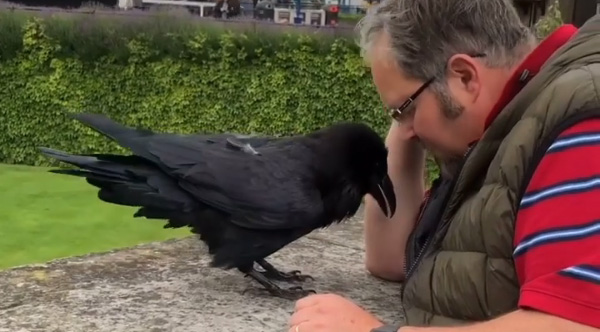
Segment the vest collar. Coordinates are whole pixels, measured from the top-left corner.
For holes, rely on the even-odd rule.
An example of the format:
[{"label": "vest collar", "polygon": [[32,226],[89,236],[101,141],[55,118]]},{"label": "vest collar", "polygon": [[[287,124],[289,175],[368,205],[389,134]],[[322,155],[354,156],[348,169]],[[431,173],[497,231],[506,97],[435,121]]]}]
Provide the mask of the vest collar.
[{"label": "vest collar", "polygon": [[[498,101],[492,109],[487,118],[485,124],[485,129],[487,129],[502,110],[521,90],[527,84],[531,78],[537,74],[549,58],[573,36],[578,32],[577,28],[570,24],[566,24],[559,27],[539,44],[525,59],[514,72],[507,82]],[[479,140],[476,140],[469,145],[472,146]]]}]

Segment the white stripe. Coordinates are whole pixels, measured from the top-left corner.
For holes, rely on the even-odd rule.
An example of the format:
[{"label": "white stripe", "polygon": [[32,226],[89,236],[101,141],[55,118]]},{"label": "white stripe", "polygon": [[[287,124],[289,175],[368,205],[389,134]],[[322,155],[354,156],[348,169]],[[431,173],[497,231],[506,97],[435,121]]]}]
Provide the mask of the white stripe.
[{"label": "white stripe", "polygon": [[565,230],[551,231],[544,233],[538,235],[525,242],[520,243],[514,250],[513,255],[515,255],[521,251],[538,243],[544,241],[553,239],[568,238],[570,237],[584,235],[598,231],[600,231],[600,221],[593,224],[583,228],[577,229],[570,229]]},{"label": "white stripe", "polygon": [[522,205],[530,203],[541,199],[547,196],[552,195],[558,193],[565,193],[571,191],[575,191],[580,189],[584,189],[591,188],[596,186],[600,186],[600,177],[597,177],[590,180],[587,180],[583,182],[575,182],[564,184],[559,186],[551,187],[547,189],[533,195],[523,197],[520,204]]},{"label": "white stripe", "polygon": [[549,147],[547,151],[550,151],[556,148],[573,145],[580,143],[587,142],[591,142],[600,141],[600,134],[591,134],[589,135],[584,135],[576,137],[560,139],[556,141]]},{"label": "white stripe", "polygon": [[587,268],[574,266],[575,267],[570,267],[562,270],[573,274],[587,277],[595,280],[600,281],[600,273],[596,271]]}]

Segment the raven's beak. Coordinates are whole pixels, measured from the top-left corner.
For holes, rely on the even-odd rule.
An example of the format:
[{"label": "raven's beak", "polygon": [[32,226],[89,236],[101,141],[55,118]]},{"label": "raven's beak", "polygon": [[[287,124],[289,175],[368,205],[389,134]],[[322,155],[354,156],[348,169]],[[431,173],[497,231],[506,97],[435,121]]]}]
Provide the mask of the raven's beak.
[{"label": "raven's beak", "polygon": [[373,197],[377,202],[382,210],[389,219],[394,215],[396,208],[396,197],[394,191],[392,182],[389,176],[386,174],[381,181],[376,182],[370,192]]}]

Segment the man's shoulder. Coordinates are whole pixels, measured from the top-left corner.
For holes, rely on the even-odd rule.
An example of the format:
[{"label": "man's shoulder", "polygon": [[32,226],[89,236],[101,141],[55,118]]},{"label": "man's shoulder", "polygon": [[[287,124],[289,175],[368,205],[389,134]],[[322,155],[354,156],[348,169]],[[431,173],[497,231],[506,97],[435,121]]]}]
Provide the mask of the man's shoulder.
[{"label": "man's shoulder", "polygon": [[[558,75],[552,79],[548,83],[545,89],[546,92],[545,97],[549,97],[552,102],[557,104],[566,103],[570,104],[589,103],[591,107],[600,107],[600,62],[587,64],[572,68]],[[568,99],[563,98],[568,95],[572,97]]]},{"label": "man's shoulder", "polygon": [[[528,208],[533,205],[548,198],[554,197],[554,200],[563,194],[570,194],[581,193],[583,189],[594,189],[600,185],[598,178],[600,174],[600,112],[599,117],[582,120],[567,127],[557,134],[547,147],[540,153],[540,158],[529,181],[526,191],[522,198],[520,208]],[[600,192],[594,192],[598,196]]]},{"label": "man's shoulder", "polygon": [[[551,159],[547,167],[556,167],[558,161],[561,161],[561,168],[565,164],[571,165],[573,160],[564,159],[564,157],[559,155],[567,153],[569,157],[578,156],[583,155],[591,161],[598,159],[595,155],[584,155],[593,151],[600,151],[600,107],[593,116],[583,117],[578,121],[572,121],[561,127],[550,138],[547,143],[539,153],[539,157],[546,159]],[[578,169],[585,168],[586,164],[576,165]],[[538,164],[536,168],[540,168],[543,164]],[[600,174],[600,169],[597,170]]]},{"label": "man's shoulder", "polygon": [[[527,109],[523,114],[523,119],[532,118],[536,119],[538,123],[537,128],[546,127],[537,137],[545,142],[549,140],[556,139],[558,134],[576,125],[580,122],[600,116],[600,62],[571,69],[548,79],[544,87],[533,96],[529,97],[530,101],[527,105]],[[535,129],[529,126],[531,130]]]},{"label": "man's shoulder", "polygon": [[[577,122],[567,127],[559,133],[555,141],[563,141],[572,143],[577,142],[583,143],[585,142],[590,143],[594,143],[595,139],[590,141],[590,138],[595,138],[596,136],[600,136],[600,113],[599,117],[587,118],[579,122]],[[589,138],[582,141],[576,138],[583,135]],[[588,136],[591,134],[593,136]]]},{"label": "man's shoulder", "polygon": [[600,77],[600,61],[596,62],[586,63],[579,66],[571,66],[570,68],[556,76],[557,77],[553,80],[553,84],[561,85],[562,86],[569,85],[573,87],[579,86],[578,82],[592,82],[597,81]]}]

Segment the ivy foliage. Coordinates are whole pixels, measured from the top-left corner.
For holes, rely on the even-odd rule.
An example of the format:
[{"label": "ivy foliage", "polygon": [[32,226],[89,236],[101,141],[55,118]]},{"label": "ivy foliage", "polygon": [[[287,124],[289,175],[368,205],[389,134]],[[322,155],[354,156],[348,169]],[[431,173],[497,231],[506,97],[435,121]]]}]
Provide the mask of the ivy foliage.
[{"label": "ivy foliage", "polygon": [[74,152],[123,151],[116,145],[69,118],[68,113],[85,111],[102,113],[131,126],[142,126],[153,130],[187,133],[237,132],[241,133],[282,135],[306,133],[339,121],[359,121],[368,123],[384,136],[390,124],[354,41],[347,39],[327,39],[318,35],[284,34],[251,35],[226,31],[213,31],[183,19],[157,16],[133,22],[102,18],[44,18],[3,13],[0,18],[0,38],[6,35],[0,56],[0,162],[35,165],[57,165],[39,153],[38,146],[49,146]]},{"label": "ivy foliage", "polygon": [[559,0],[554,0],[548,7],[544,16],[541,17],[536,23],[534,27],[534,31],[538,39],[543,39],[550,34],[560,26],[564,23],[562,17],[562,13],[560,9],[560,4]]}]

